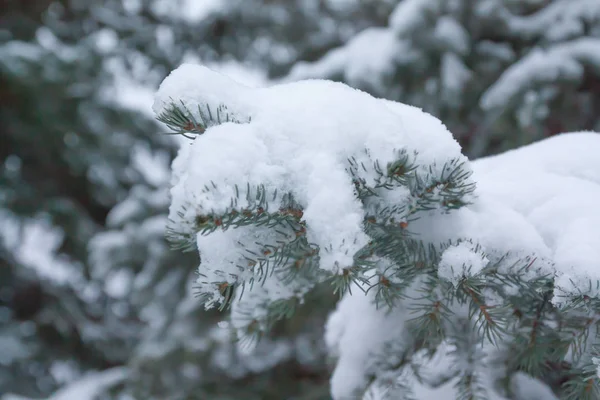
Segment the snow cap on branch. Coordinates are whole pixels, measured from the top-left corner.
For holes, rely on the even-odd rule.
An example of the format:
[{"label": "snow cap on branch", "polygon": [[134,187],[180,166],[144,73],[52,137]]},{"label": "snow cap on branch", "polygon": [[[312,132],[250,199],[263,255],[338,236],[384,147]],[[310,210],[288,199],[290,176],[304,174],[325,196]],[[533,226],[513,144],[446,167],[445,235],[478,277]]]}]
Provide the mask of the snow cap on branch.
[{"label": "snow cap on branch", "polygon": [[187,158],[184,168],[175,172],[177,183],[173,189],[172,218],[176,219],[183,206],[192,214],[186,215],[223,213],[237,208],[240,212],[245,204],[231,205],[231,198],[245,198],[249,187],[261,185],[271,194],[278,191],[270,206],[280,208],[283,194],[292,193],[303,209],[303,218],[306,222],[309,241],[318,244],[321,249],[321,269],[338,270],[352,265],[352,255],[368,242],[361,226],[365,212],[353,192],[352,176],[347,172],[347,160],[353,157],[369,164],[365,177],[372,185],[377,176],[371,167],[375,159],[383,166],[394,161],[399,151],[418,154],[419,164],[441,168],[454,159],[467,160],[461,155],[459,146],[439,120],[415,108],[374,98],[366,93],[329,81],[307,81],[260,89],[249,89],[203,66],[183,65],[164,80],[157,94],[154,109],[158,115],[168,112],[173,105],[182,104],[197,120],[201,116],[199,110],[215,110],[223,105],[233,114],[234,120],[246,122],[238,125],[228,123],[211,127],[193,143],[183,156]]},{"label": "snow cap on branch", "polygon": [[[231,325],[242,340],[269,329],[274,321],[291,315],[310,289],[328,280],[344,297],[328,323],[326,341],[339,360],[331,381],[334,399],[354,398],[367,391],[420,395],[446,381],[457,392],[491,394],[492,382],[504,377],[512,384],[520,367],[494,350],[500,346],[517,350],[534,342],[536,352],[524,354],[517,362],[532,366],[527,373],[537,377],[543,376],[543,340],[552,337],[568,349],[574,336],[549,329],[558,314],[583,307],[582,295],[598,297],[598,286],[584,286],[600,276],[595,270],[600,237],[593,234],[600,178],[592,150],[600,148],[597,134],[566,135],[515,152],[471,163],[462,155],[458,144],[440,120],[413,107],[375,97],[337,82],[312,80],[256,89],[245,87],[204,67],[185,65],[171,74],[159,88],[154,108],[161,121],[194,140],[183,147],[173,165],[169,233],[172,240],[199,250],[202,259],[197,289],[206,307],[232,305]],[[585,381],[579,379],[573,393],[585,389]],[[349,296],[351,287],[367,293]],[[524,332],[528,339],[512,341]]]}]

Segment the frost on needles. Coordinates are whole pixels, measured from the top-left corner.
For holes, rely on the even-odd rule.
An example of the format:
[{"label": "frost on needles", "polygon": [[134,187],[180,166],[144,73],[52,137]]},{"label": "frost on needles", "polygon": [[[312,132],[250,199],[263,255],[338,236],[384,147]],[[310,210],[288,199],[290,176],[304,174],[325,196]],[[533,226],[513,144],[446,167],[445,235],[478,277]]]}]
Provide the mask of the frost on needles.
[{"label": "frost on needles", "polygon": [[251,89],[204,67],[184,64],[164,80],[157,94],[153,111],[175,132],[190,138],[174,161],[168,235],[176,247],[201,252],[197,290],[206,307],[230,308],[231,323],[242,340],[253,339],[300,306],[306,293],[318,285],[328,285],[343,297],[326,326],[326,341],[337,362],[331,381],[333,399],[599,399],[600,391],[598,376],[600,289],[600,134],[570,133],[502,155],[470,162],[440,120],[414,107],[379,99],[336,82],[313,80]]}]

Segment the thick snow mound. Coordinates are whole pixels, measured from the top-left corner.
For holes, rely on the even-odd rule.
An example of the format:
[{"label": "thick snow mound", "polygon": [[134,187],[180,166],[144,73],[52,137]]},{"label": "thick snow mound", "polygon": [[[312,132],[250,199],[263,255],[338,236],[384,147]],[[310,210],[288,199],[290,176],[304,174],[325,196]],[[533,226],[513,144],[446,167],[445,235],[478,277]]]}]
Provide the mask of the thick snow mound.
[{"label": "thick snow mound", "polygon": [[[507,276],[514,272],[511,266],[527,260],[523,280],[549,275],[556,279],[554,303],[559,306],[569,296],[600,294],[594,282],[600,281],[600,134],[591,132],[565,134],[501,155],[469,162],[448,130],[439,120],[413,107],[375,97],[335,82],[314,80],[284,84],[266,88],[249,88],[202,66],[183,65],[162,83],[153,108],[161,116],[178,106],[208,129],[182,148],[173,165],[171,219],[176,228],[193,236],[202,257],[200,290],[209,297],[208,305],[224,301],[222,288],[252,280],[253,268],[248,259],[255,260],[299,233],[282,226],[252,223],[224,230],[221,221],[205,235],[195,224],[229,215],[245,215],[258,201],[270,213],[301,209],[297,224],[305,224],[307,240],[319,248],[319,269],[334,275],[353,265],[355,254],[373,238],[367,234],[367,216],[384,217],[405,228],[423,243],[441,250],[436,279],[455,285],[495,264]],[[394,398],[394,393],[383,394],[386,376],[376,375],[379,380],[371,385],[372,371],[385,371],[409,340],[405,336],[411,300],[389,310],[376,308],[373,290],[366,297],[356,290],[353,296],[346,294],[327,324],[326,342],[339,360],[331,380],[333,399],[354,398],[368,386],[381,398]],[[481,371],[482,384],[491,387],[494,369],[487,365],[492,349],[474,346],[476,353],[465,359],[450,341],[443,340],[432,359],[420,361],[431,382],[448,377],[448,383],[432,391],[432,384],[413,388],[418,398],[455,398],[453,378],[468,370]],[[289,280],[272,273],[260,284],[251,285],[232,305],[232,325],[242,331],[250,322],[267,320],[271,304],[303,295],[315,285],[314,277],[302,276]],[[421,195],[444,198],[440,183],[449,165],[461,164],[459,172],[470,186],[474,181],[478,187],[458,207],[447,209],[445,200],[420,208],[414,205],[424,198],[415,197],[407,181],[399,185],[380,185],[401,158],[409,159],[415,175],[425,180]],[[426,280],[425,274],[409,282],[404,293],[416,298]],[[458,316],[478,330],[477,322],[464,307],[449,305]],[[379,270],[394,266],[380,255],[372,267]],[[536,394],[523,394],[523,398],[548,398],[548,391],[536,390]],[[511,385],[534,387],[517,375]],[[360,186],[380,191],[361,198]],[[398,274],[387,281],[394,284],[403,282]],[[374,359],[375,354],[385,354],[389,359]],[[444,189],[455,183],[447,178]],[[365,292],[372,282],[363,281]],[[493,292],[486,300],[494,304]],[[412,208],[414,214],[401,214]]]},{"label": "thick snow mound", "polygon": [[[452,160],[466,160],[452,136],[440,121],[416,108],[374,97],[339,83],[317,80],[289,83],[266,88],[249,88],[203,66],[183,65],[164,81],[156,96],[154,111],[160,115],[174,105],[183,106],[197,119],[205,121],[208,129],[182,150],[174,165],[170,219],[194,235],[193,222],[198,215],[220,215],[233,211],[243,211],[247,204],[238,200],[260,195],[261,190],[272,199],[269,207],[276,210],[285,205],[285,194],[291,194],[302,209],[309,242],[320,247],[320,268],[336,273],[352,264],[354,254],[369,241],[364,229],[365,207],[357,197],[348,167],[349,158],[366,166],[361,177],[368,185],[375,186],[377,175],[370,166],[375,159],[382,167],[398,159],[398,153],[417,154],[416,163],[423,170],[441,169]],[[598,133],[573,133],[558,136],[518,150],[474,162],[477,201],[450,214],[441,213],[434,218],[421,218],[410,226],[424,240],[432,243],[468,239],[480,246],[482,261],[487,251],[533,254],[553,263],[559,292],[598,294],[595,285],[589,286],[589,280],[600,279],[600,235],[597,229],[600,224],[600,141]],[[235,282],[240,276],[241,259],[238,243],[253,235],[257,243],[273,243],[281,239],[268,230],[230,229],[209,235],[198,235],[197,243],[205,261],[205,273],[221,282]],[[382,198],[392,203],[407,201],[407,193],[397,189]],[[444,273],[450,278],[452,265],[444,263]],[[481,265],[463,266],[478,269]]]},{"label": "thick snow mound", "polygon": [[[441,168],[452,159],[467,160],[461,155],[459,145],[439,120],[413,107],[377,99],[367,94],[339,83],[315,80],[291,83],[262,89],[251,89],[204,67],[196,65],[183,65],[165,80],[157,93],[154,110],[158,115],[167,111],[172,104],[183,105],[198,119],[224,105],[232,118],[241,123],[227,123],[211,127],[182,152],[175,164],[171,219],[180,219],[179,213],[185,209],[183,219],[192,219],[196,214],[224,213],[231,210],[231,200],[249,186],[263,185],[269,191],[292,194],[302,207],[310,242],[330,251],[321,253],[321,268],[333,271],[349,266],[355,252],[365,245],[368,239],[363,230],[364,209],[355,195],[351,177],[347,170],[347,162],[350,157],[371,165],[377,159],[383,167],[396,159],[399,152],[418,153],[419,165],[437,165]],[[222,242],[214,243],[215,238],[198,237],[198,242],[209,259],[220,260],[220,269],[226,268],[226,264],[235,264],[235,252],[228,251],[239,233],[226,231],[220,234]],[[279,208],[281,198],[275,198],[271,206]],[[377,177],[367,174],[366,179],[372,181]],[[205,240],[210,241],[210,246],[202,245]],[[217,187],[207,191],[214,182]]]},{"label": "thick snow mound", "polygon": [[[559,306],[568,295],[586,294],[592,296],[600,296],[594,281],[600,281],[600,148],[600,134],[592,132],[563,134],[513,151],[472,162],[478,198],[475,203],[452,214],[437,218],[435,225],[422,228],[436,231],[439,239],[467,237],[472,239],[480,246],[474,247],[469,241],[449,247],[442,255],[438,274],[454,284],[466,275],[475,274],[487,263],[486,252],[495,251],[536,255],[540,274],[555,274],[556,291],[553,302]],[[405,320],[411,316],[400,306],[385,315],[374,305],[372,296],[354,295],[344,297],[328,321],[326,332],[326,340],[330,350],[339,359],[332,378],[332,392],[335,399],[352,398],[353,390],[364,388],[366,378],[362,373],[372,360],[373,354],[390,354],[385,347],[391,339],[400,349],[406,341],[402,336],[405,332]],[[516,375],[512,383],[520,399],[556,399],[546,386],[524,375]],[[458,397],[454,379],[434,390],[423,387],[412,387],[417,398],[450,400]],[[441,348],[441,360],[436,357],[427,364],[434,376],[440,377],[457,368],[453,352]],[[485,374],[488,368],[485,354],[493,354],[494,349],[485,349],[475,365]],[[383,395],[373,398],[390,398]]]},{"label": "thick snow mound", "polygon": [[[473,163],[474,177],[478,184],[479,192],[497,200],[518,213],[539,233],[549,250],[557,275],[558,295],[562,292],[575,293],[580,292],[596,296],[600,294],[599,289],[592,281],[600,281],[600,134],[592,132],[580,132],[559,135],[531,145],[499,155],[478,160]],[[560,296],[556,296],[555,302],[560,303]],[[591,278],[592,286],[588,286]]]}]

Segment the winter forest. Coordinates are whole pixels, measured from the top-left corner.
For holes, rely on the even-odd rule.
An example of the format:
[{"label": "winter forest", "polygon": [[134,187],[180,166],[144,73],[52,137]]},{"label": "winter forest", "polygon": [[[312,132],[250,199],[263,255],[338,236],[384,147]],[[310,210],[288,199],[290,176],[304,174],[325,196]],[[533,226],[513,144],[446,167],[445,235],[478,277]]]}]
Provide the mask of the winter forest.
[{"label": "winter forest", "polygon": [[0,400],[600,400],[600,0],[3,0],[0,9]]}]

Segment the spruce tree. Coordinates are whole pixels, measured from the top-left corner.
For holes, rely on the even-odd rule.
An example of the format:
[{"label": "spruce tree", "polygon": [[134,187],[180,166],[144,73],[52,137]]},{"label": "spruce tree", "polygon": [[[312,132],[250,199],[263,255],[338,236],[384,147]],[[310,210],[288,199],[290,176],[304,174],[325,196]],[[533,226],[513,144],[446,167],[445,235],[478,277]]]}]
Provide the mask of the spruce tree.
[{"label": "spruce tree", "polygon": [[420,107],[444,121],[461,143],[469,157],[479,157],[527,144],[561,132],[585,129],[598,131],[598,82],[600,27],[600,3],[593,0],[552,0],[548,1],[510,0],[404,0],[397,1],[386,26],[365,29],[348,40],[343,46],[333,49],[316,62],[300,62],[293,67],[287,79],[323,78],[337,80],[367,91],[373,95],[403,102]]},{"label": "spruce tree", "polygon": [[[0,390],[43,399],[60,387],[76,389],[86,378],[112,387],[111,397],[176,398],[282,398],[302,394],[308,399],[328,398],[328,372],[320,339],[324,317],[332,307],[330,286],[318,284],[292,318],[265,324],[274,327],[263,336],[254,355],[237,348],[230,325],[222,322],[223,313],[202,311],[195,286],[197,254],[170,251],[159,228],[167,213],[168,165],[179,145],[147,116],[147,97],[170,70],[184,61],[202,62],[216,68],[239,69],[238,61],[277,81],[291,70],[288,78],[325,77],[340,80],[380,96],[419,106],[444,120],[470,156],[500,151],[562,130],[597,129],[597,89],[593,47],[599,31],[595,1],[481,1],[425,2],[410,15],[412,1],[254,0],[200,2],[160,0],[87,2],[88,1],[10,1],[0,12],[0,93],[0,163],[0,217],[4,228],[0,242],[0,300],[2,343],[15,349],[2,363],[11,367],[0,369]],[[43,264],[23,256],[25,245],[42,228],[44,241],[56,244]],[[328,59],[341,59],[339,70],[330,73]],[[569,74],[556,76],[539,66],[549,66]],[[525,84],[514,76],[535,77]],[[548,48],[547,56],[535,48]]]},{"label": "spruce tree", "polygon": [[599,299],[597,201],[600,197],[599,133],[569,133],[496,157],[470,162],[445,126],[434,117],[408,105],[380,99],[331,81],[307,81],[255,89],[247,87],[204,67],[183,64],[162,83],[153,106],[160,120],[189,139],[174,162],[168,237],[178,248],[197,248],[201,257],[196,288],[206,308],[230,309],[230,320],[242,347],[256,345],[275,322],[293,315],[311,290],[325,286],[344,297],[329,320],[325,339],[337,362],[331,381],[333,399],[471,398],[476,399],[597,399],[600,395],[597,318]]},{"label": "spruce tree", "polygon": [[[260,69],[260,75],[282,73],[299,57],[316,58],[332,46],[342,43],[340,31],[320,24],[323,17],[336,17],[316,2],[214,2],[214,7],[196,9],[193,2],[149,1],[133,2],[111,1],[96,3],[76,1],[38,2],[34,8],[22,2],[10,2],[1,10],[2,26],[0,50],[2,163],[0,215],[3,227],[0,255],[3,267],[1,302],[3,315],[2,344],[15,349],[2,360],[0,391],[44,399],[61,387],[75,387],[89,375],[102,383],[115,367],[122,379],[112,381],[114,398],[127,395],[160,398],[239,398],[244,394],[258,398],[280,398],[302,392],[317,398],[327,385],[327,373],[323,360],[321,333],[310,326],[320,327],[330,305],[288,324],[281,324],[272,341],[278,352],[265,345],[264,352],[273,357],[248,356],[237,352],[226,330],[218,329],[219,316],[199,312],[192,285],[197,256],[170,251],[163,237],[166,218],[169,166],[178,144],[153,120],[147,100],[164,75],[183,60],[194,60],[236,69],[236,60]],[[45,260],[23,257],[48,240],[54,244]],[[315,36],[302,43],[304,30],[311,30]],[[366,23],[361,21],[356,28],[346,22],[346,34]],[[38,232],[39,242],[28,238]],[[94,375],[93,371],[106,371],[107,375]],[[264,52],[278,46],[279,52]],[[282,16],[290,23],[279,24]]]}]

